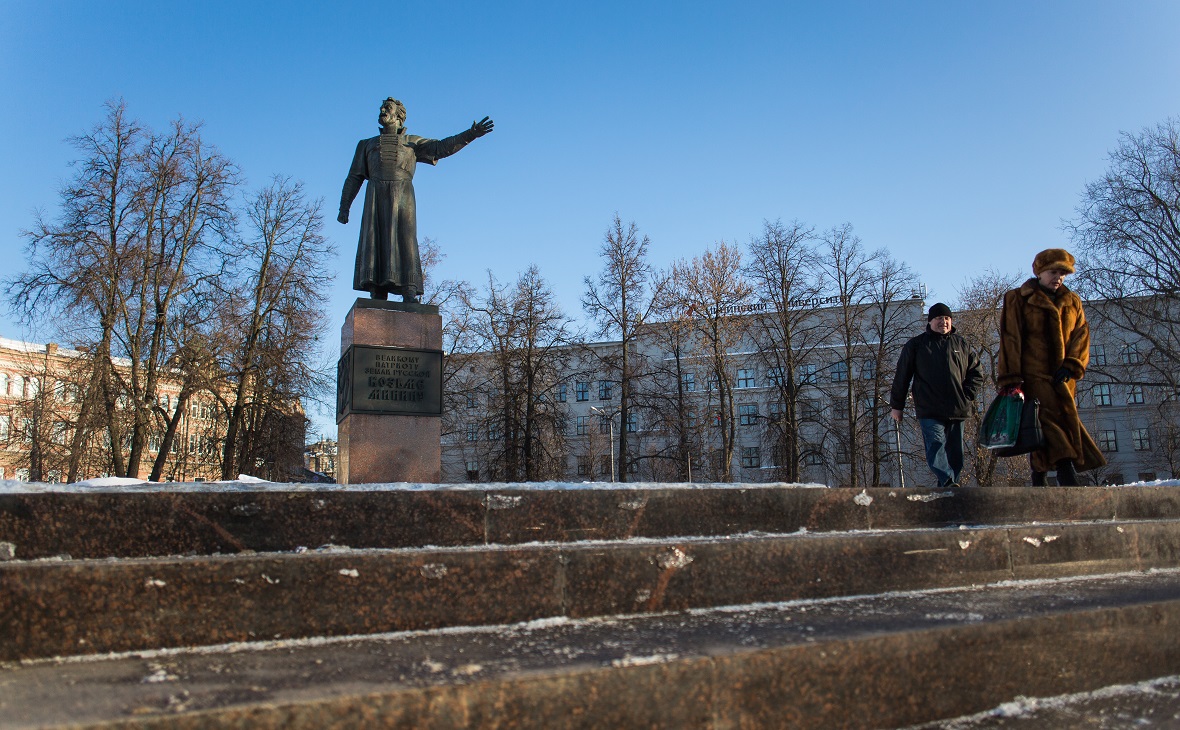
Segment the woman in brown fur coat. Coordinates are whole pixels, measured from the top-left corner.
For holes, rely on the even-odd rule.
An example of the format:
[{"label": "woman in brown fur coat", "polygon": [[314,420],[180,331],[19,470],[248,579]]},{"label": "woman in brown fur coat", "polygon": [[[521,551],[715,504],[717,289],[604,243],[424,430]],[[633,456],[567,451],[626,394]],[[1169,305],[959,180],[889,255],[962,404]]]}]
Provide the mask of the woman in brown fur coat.
[{"label": "woman in brown fur coat", "polygon": [[1048,249],[1037,254],[1033,263],[1034,278],[1005,294],[1000,327],[1000,348],[997,383],[1001,390],[1020,386],[1026,397],[1039,399],[1041,421],[1046,444],[1030,455],[1033,486],[1046,485],[1046,472],[1056,470],[1058,485],[1075,486],[1081,483],[1076,473],[1105,465],[1105,459],[1082,424],[1076,408],[1076,381],[1084,376],[1089,360],[1089,331],[1080,297],[1063,285],[1064,277],[1075,272],[1075,258],[1063,249]]}]

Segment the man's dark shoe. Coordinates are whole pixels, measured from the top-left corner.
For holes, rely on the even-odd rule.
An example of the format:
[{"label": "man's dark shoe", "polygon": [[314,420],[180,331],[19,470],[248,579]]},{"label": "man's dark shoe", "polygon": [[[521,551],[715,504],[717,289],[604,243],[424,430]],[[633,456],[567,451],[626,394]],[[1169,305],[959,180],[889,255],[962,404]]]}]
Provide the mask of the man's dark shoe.
[{"label": "man's dark shoe", "polygon": [[1047,486],[1047,472],[1032,470],[1031,483],[1033,487],[1038,486],[1042,487]]}]

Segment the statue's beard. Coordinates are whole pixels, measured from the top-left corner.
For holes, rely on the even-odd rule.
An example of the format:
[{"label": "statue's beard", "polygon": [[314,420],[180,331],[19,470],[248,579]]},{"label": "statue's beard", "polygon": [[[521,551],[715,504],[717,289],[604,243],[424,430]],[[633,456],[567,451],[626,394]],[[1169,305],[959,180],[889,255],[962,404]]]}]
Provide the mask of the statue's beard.
[{"label": "statue's beard", "polygon": [[403,126],[403,121],[396,116],[383,114],[379,118],[379,122],[382,126],[393,130],[397,130]]}]

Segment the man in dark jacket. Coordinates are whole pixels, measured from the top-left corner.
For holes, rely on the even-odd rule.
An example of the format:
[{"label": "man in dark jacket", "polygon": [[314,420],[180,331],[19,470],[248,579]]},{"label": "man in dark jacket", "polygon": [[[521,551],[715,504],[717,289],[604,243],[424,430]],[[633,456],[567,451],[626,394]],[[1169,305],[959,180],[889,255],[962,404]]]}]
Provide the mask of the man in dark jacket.
[{"label": "man in dark jacket", "polygon": [[954,332],[951,309],[943,303],[936,303],[929,309],[927,329],[924,333],[911,339],[904,345],[898,361],[890,397],[891,417],[900,424],[911,380],[913,384],[913,400],[923,435],[927,462],[937,479],[940,487],[957,487],[964,460],[962,424],[971,412],[972,404],[983,381],[980,360],[965,338]]}]

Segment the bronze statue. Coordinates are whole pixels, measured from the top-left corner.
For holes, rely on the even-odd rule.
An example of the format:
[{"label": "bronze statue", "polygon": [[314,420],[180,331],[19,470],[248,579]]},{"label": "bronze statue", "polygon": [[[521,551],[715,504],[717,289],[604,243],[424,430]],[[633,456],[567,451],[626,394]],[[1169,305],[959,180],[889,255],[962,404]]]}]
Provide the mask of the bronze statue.
[{"label": "bronze statue", "polygon": [[350,207],[364,180],[369,180],[365,196],[354,275],[353,289],[370,292],[372,299],[386,300],[390,293],[401,295],[406,302],[417,302],[423,291],[423,275],[416,233],[415,195],[412,181],[417,161],[432,164],[457,152],[473,140],[492,131],[495,123],[487,116],[457,135],[439,141],[405,134],[406,109],[401,102],[391,97],[383,102],[379,116],[380,136],[359,141],[342,193],[338,218],[340,223],[348,223]]}]

